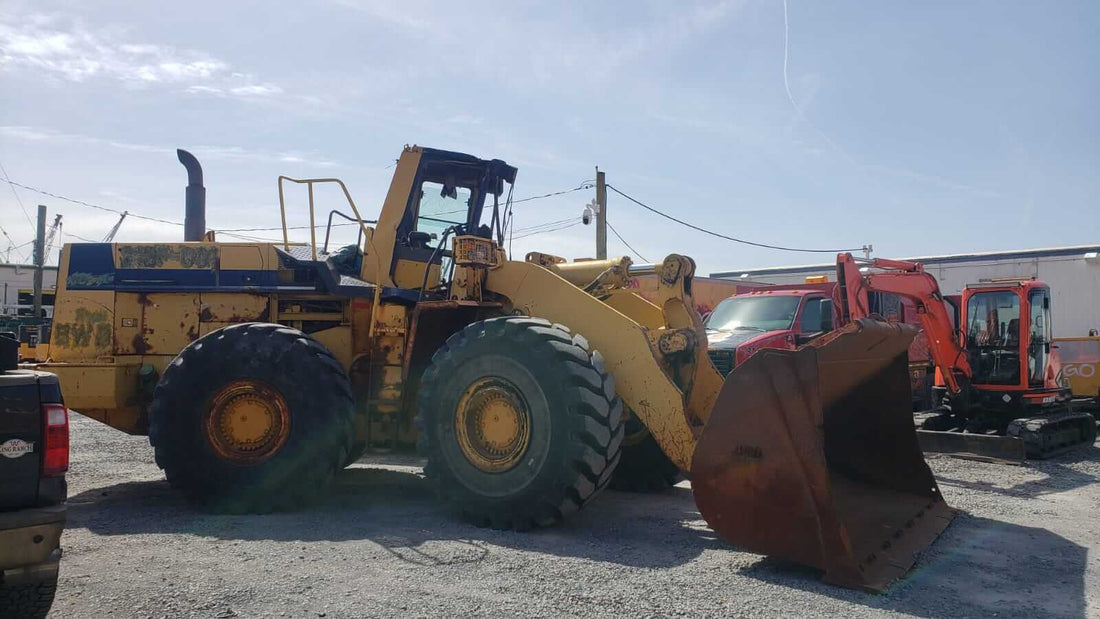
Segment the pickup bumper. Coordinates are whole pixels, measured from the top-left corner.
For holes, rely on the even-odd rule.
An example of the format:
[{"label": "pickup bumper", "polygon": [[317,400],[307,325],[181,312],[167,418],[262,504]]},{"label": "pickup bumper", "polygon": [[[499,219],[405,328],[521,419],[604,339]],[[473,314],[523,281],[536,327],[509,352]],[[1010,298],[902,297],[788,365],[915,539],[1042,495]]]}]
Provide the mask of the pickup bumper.
[{"label": "pickup bumper", "polygon": [[8,512],[0,512],[0,568],[3,572],[4,583],[24,579],[35,580],[57,570],[60,554],[60,539],[66,521],[66,506],[62,504],[48,507],[31,508]]}]

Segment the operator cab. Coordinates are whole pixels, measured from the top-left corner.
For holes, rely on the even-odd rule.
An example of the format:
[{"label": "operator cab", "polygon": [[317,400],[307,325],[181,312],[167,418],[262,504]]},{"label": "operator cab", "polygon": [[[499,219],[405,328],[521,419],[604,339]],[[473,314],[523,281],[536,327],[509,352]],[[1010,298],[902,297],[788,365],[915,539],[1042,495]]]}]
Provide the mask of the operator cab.
[{"label": "operator cab", "polygon": [[[421,287],[426,271],[428,276],[425,284],[428,289],[441,287],[441,280],[449,280],[451,252],[447,248],[446,241],[449,236],[473,235],[496,240],[497,244],[503,244],[512,187],[518,170],[500,160],[486,160],[460,153],[420,147],[419,160],[402,214],[396,226],[395,242],[389,274],[399,288]],[[399,169],[390,192],[391,197],[397,189],[401,175]],[[384,209],[391,207],[388,196]]]},{"label": "operator cab", "polygon": [[[295,283],[318,281],[322,288],[333,294],[350,297],[372,297],[374,286],[382,286],[384,296],[407,303],[435,296],[446,288],[454,267],[446,241],[453,236],[476,236],[503,244],[505,231],[510,224],[511,191],[518,170],[500,160],[483,160],[468,154],[407,145],[397,162],[392,182],[377,220],[364,220],[344,184],[337,179],[295,179],[280,177],[280,202],[284,225],[284,244],[277,248],[285,264],[296,271]],[[348,214],[336,210],[329,212],[323,245],[294,246],[287,240],[286,209],[283,199],[283,180],[309,186],[311,236],[316,234],[313,193],[315,184],[336,183],[342,189],[352,212]],[[356,242],[329,253],[329,242],[335,215],[359,227]]]},{"label": "operator cab", "polygon": [[1012,386],[1020,389],[1043,387],[1050,359],[1052,338],[1050,294],[1048,287],[1038,282],[1016,280],[1011,283],[996,281],[967,286],[964,295],[966,319],[963,327],[970,364],[974,373],[973,384]]}]

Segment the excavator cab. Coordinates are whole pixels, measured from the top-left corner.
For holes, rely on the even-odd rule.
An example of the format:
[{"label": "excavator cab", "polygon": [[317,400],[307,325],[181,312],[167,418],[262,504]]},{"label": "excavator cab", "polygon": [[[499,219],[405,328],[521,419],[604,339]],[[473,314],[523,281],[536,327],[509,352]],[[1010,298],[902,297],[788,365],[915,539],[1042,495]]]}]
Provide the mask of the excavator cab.
[{"label": "excavator cab", "polygon": [[1052,405],[1064,404],[1068,389],[1059,382],[1060,365],[1053,347],[1050,294],[1049,287],[1037,280],[1004,279],[967,285],[962,294],[963,321],[960,327],[970,365],[973,371],[971,382],[973,388],[984,392],[983,405],[1021,415],[1029,411],[1035,412]]}]

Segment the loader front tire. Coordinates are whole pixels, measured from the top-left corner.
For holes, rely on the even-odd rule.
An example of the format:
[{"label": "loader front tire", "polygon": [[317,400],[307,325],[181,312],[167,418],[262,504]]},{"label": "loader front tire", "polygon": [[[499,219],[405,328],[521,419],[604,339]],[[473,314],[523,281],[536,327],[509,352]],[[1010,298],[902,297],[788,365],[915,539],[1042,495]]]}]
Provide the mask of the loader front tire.
[{"label": "loader front tire", "polygon": [[211,332],[190,344],[167,366],[155,390],[150,413],[150,439],[158,466],[164,470],[169,483],[209,510],[234,513],[266,512],[299,507],[316,499],[347,460],[353,436],[354,404],[349,382],[341,365],[324,346],[300,331],[276,324],[242,323]]},{"label": "loader front tire", "polygon": [[621,460],[613,475],[610,485],[612,489],[630,492],[656,492],[664,490],[674,485],[684,478],[682,472],[663,452],[653,436],[637,417],[627,411],[626,430],[622,451]]},{"label": "loader front tire", "polygon": [[589,502],[607,485],[618,462],[623,433],[622,405],[615,393],[613,377],[605,371],[602,355],[589,349],[587,340],[541,318],[503,317],[474,323],[449,338],[435,354],[422,379],[418,399],[418,448],[428,459],[424,472],[439,496],[475,525],[523,530],[557,523]]}]

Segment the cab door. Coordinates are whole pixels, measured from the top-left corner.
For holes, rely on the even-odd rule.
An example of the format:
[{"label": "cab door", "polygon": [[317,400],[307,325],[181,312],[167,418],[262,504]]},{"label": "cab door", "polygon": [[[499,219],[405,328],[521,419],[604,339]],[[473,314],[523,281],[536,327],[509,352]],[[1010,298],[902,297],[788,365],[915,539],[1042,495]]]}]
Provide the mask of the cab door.
[{"label": "cab door", "polygon": [[804,299],[797,326],[795,338],[798,346],[833,330],[833,308],[832,301],[824,296],[809,296]]}]

